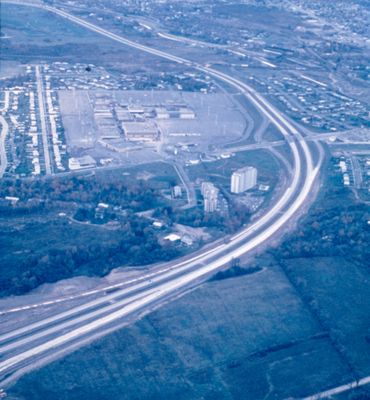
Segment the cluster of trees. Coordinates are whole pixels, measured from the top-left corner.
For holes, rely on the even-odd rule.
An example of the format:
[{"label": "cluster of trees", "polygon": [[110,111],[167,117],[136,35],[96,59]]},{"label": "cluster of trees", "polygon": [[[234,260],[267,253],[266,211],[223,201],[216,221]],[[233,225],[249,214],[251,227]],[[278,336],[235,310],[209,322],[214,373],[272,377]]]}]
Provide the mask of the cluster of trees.
[{"label": "cluster of trees", "polygon": [[201,207],[197,207],[180,211],[175,211],[170,207],[165,207],[159,208],[155,211],[154,216],[162,219],[169,225],[176,223],[191,226],[197,228],[202,227],[215,228],[225,233],[232,233],[238,230],[245,224],[249,222],[251,215],[250,211],[242,205],[238,204],[233,204],[230,208],[228,214],[212,213],[205,213]]},{"label": "cluster of trees", "polygon": [[[158,242],[157,233],[147,220],[132,215],[121,228],[118,235],[119,240],[113,239],[109,241],[95,241],[91,243],[87,243],[82,239],[74,244],[69,243],[63,246],[52,247],[46,251],[39,251],[35,249],[24,257],[21,263],[17,264],[13,263],[11,274],[0,274],[0,295],[22,294],[39,286],[44,283],[49,283],[79,275],[98,276],[103,276],[116,267],[124,265],[143,265],[172,259],[180,255],[182,250],[169,244],[164,246]],[[64,229],[70,229],[67,223]]]},{"label": "cluster of trees", "polygon": [[328,210],[316,210],[307,218],[306,223],[298,232],[294,237],[284,243],[278,252],[280,257],[286,258],[299,257],[334,256],[339,256],[348,257],[361,262],[370,259],[370,251],[369,247],[370,239],[370,228],[366,221],[370,218],[366,205],[348,206],[339,205]]},{"label": "cluster of trees", "polygon": [[36,199],[45,201],[45,206],[55,204],[55,201],[72,202],[80,204],[88,204],[95,205],[100,202],[108,203],[113,206],[117,206],[136,211],[140,211],[152,208],[158,205],[160,194],[152,188],[151,189],[145,181],[130,182],[119,180],[106,181],[101,178],[96,176],[91,177],[80,177],[76,176],[71,178],[55,178],[51,180],[2,180],[0,183],[0,197],[11,196],[15,196],[20,198],[20,205],[30,199]]},{"label": "cluster of trees", "polygon": [[[158,232],[152,225],[151,221],[134,214],[138,211],[156,208],[154,215],[164,221],[168,226],[177,223],[198,227],[214,228],[227,233],[234,232],[250,219],[250,215],[243,206],[230,207],[229,215],[223,215],[216,213],[205,214],[202,207],[179,211],[167,206],[158,193],[145,182],[123,180],[99,176],[77,176],[70,178],[64,178],[29,180],[1,180],[0,185],[0,197],[16,196],[21,199],[18,206],[8,208],[15,214],[29,212],[31,221],[35,211],[61,206],[64,210],[69,203],[74,210],[78,207],[75,218],[81,221],[102,222],[115,219],[120,227],[109,235],[104,235],[104,241],[86,233],[85,228],[59,219],[45,223],[45,237],[38,221],[35,228],[40,232],[33,240],[29,230],[22,228],[21,234],[27,241],[28,250],[19,258],[5,252],[2,259],[8,265],[0,277],[0,294],[4,295],[24,293],[44,283],[49,283],[79,275],[103,276],[116,267],[124,265],[143,265],[172,259],[182,254],[183,249],[170,243],[166,244],[160,243]],[[105,212],[107,219],[95,221],[95,209],[98,202],[107,203],[111,206]],[[12,241],[11,234],[20,235],[16,231],[5,236],[7,241]],[[0,208],[0,214],[9,219],[9,214],[2,213]],[[115,205],[126,211],[114,210]],[[24,199],[33,199],[25,203]],[[106,229],[89,227],[88,229]],[[51,229],[51,224],[58,225]],[[65,236],[59,234],[61,229]],[[23,239],[16,239],[23,243]]]},{"label": "cluster of trees", "polygon": [[90,222],[94,224],[103,224],[111,220],[117,220],[118,218],[116,213],[109,210],[107,211],[105,210],[98,216],[95,208],[93,207],[85,208],[81,207],[79,208],[78,208],[73,218],[78,221],[85,222]]},{"label": "cluster of trees", "polygon": [[290,258],[313,257],[340,256],[367,266],[370,258],[370,226],[368,222],[370,219],[370,213],[368,205],[364,203],[356,202],[350,189],[344,188],[342,183],[334,175],[329,178],[331,182],[326,187],[324,195],[313,207],[308,215],[300,225],[301,226],[297,233],[284,242],[279,248],[274,250],[275,256],[279,259]]},{"label": "cluster of trees", "polygon": [[[4,252],[1,258],[4,265],[0,279],[0,294],[4,295],[24,293],[44,283],[53,282],[78,275],[105,275],[113,268],[123,265],[143,265],[173,258],[180,254],[180,250],[173,246],[163,246],[158,240],[158,233],[152,226],[150,221],[134,213],[163,205],[160,194],[145,182],[119,178],[117,176],[95,175],[93,176],[77,176],[65,178],[22,180],[0,180],[0,197],[15,196],[21,198],[16,206],[10,206],[4,201],[0,205],[0,216],[7,219],[14,216],[27,215],[27,224],[22,227],[20,232],[9,232],[3,236],[7,242],[12,242],[12,234],[19,236],[13,240],[22,244],[26,239],[28,248],[21,256],[16,256],[11,253]],[[95,238],[81,226],[70,224],[65,220],[57,220],[40,222],[37,216],[41,212],[48,219],[48,210],[63,209],[77,210],[75,217],[81,221],[95,221],[95,209],[98,203],[108,203],[110,206],[104,214],[107,218],[100,222],[104,222],[108,219],[116,219],[120,224],[118,230],[112,231],[112,235],[102,235]],[[36,216],[35,228],[39,233],[32,239],[32,229],[26,227],[32,225],[33,216]],[[122,213],[119,209],[125,209],[128,213]],[[67,234],[59,235],[60,229]],[[45,224],[45,232],[40,225]],[[57,223],[58,228],[51,227]],[[115,212],[114,207],[120,208]]]},{"label": "cluster of trees", "polygon": [[242,276],[246,275],[250,275],[254,273],[258,272],[262,270],[262,268],[258,266],[246,267],[236,266],[232,267],[222,271],[217,272],[212,278],[211,280],[215,280],[213,281],[228,279]]}]

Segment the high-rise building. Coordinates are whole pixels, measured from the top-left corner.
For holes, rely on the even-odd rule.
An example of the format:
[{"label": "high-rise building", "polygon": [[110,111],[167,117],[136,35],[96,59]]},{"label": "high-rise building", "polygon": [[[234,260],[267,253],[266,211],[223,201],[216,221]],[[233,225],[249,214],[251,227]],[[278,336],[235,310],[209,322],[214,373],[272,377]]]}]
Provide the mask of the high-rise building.
[{"label": "high-rise building", "polygon": [[232,174],[231,179],[231,193],[241,193],[247,190],[252,188],[256,185],[257,181],[257,169],[251,166],[247,166],[236,171]]},{"label": "high-rise building", "polygon": [[209,213],[212,212],[216,211],[218,203],[218,195],[219,191],[212,183],[208,182],[203,182],[201,188],[201,192],[203,196],[204,200],[204,211]]},{"label": "high-rise building", "polygon": [[178,198],[182,196],[182,190],[180,186],[176,185],[177,186],[174,186],[172,190],[172,194],[173,198]]}]

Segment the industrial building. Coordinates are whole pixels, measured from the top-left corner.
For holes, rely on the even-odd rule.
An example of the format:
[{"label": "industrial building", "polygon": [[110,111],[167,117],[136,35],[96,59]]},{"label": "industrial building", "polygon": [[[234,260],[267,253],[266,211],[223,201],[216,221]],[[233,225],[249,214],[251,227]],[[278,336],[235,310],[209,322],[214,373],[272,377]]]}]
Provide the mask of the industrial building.
[{"label": "industrial building", "polygon": [[95,168],[96,166],[96,162],[91,156],[87,155],[82,157],[76,158],[70,158],[68,163],[69,165],[69,169],[72,170],[78,170],[91,168]]},{"label": "industrial building", "polygon": [[156,109],[155,107],[155,112],[157,120],[158,119],[170,119],[170,114],[166,108],[164,107],[157,107]]},{"label": "industrial building", "polygon": [[182,119],[195,119],[196,116],[194,111],[191,109],[187,107],[180,107],[179,112],[179,118]]},{"label": "industrial building", "polygon": [[115,109],[115,111],[116,117],[118,121],[134,121],[134,116],[129,112],[127,108],[125,108],[117,106]]},{"label": "industrial building", "polygon": [[219,190],[212,183],[208,182],[203,182],[201,188],[201,192],[204,199],[204,211],[208,213],[215,212],[217,208],[218,204],[218,198]]},{"label": "industrial building", "polygon": [[155,107],[154,110],[157,119],[171,119],[169,118],[178,119],[195,119],[196,116],[194,110],[186,106],[182,105],[171,105],[169,106],[163,106]]},{"label": "industrial building", "polygon": [[252,188],[256,185],[257,181],[257,169],[251,166],[247,166],[236,171],[232,174],[231,179],[231,192],[236,194],[241,193]]},{"label": "industrial building", "polygon": [[122,128],[124,132],[125,137],[127,141],[150,142],[158,141],[160,137],[160,131],[157,125],[152,121],[145,121],[141,122],[122,122]]},{"label": "industrial building", "polygon": [[98,130],[99,135],[101,139],[117,139],[120,137],[120,133],[114,119],[96,114],[95,119]]},{"label": "industrial building", "polygon": [[115,119],[109,105],[109,97],[102,95],[95,100],[94,111],[94,117],[96,125],[100,139],[116,139],[120,137],[120,133]]}]

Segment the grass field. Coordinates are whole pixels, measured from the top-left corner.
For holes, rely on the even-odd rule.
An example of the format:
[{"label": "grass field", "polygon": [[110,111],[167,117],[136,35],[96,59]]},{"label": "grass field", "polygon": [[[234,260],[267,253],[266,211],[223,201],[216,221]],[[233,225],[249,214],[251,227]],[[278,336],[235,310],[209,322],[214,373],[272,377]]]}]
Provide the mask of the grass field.
[{"label": "grass field", "polygon": [[213,282],[155,312],[132,326],[110,335],[89,346],[22,378],[9,392],[12,398],[32,400],[45,399],[131,399],[279,399],[291,396],[299,397],[318,388],[345,381],[350,378],[349,372],[331,345],[328,339],[292,288],[279,267],[270,267],[261,272],[242,277]]},{"label": "grass field", "polygon": [[46,11],[37,8],[14,5],[3,3],[1,9],[2,30],[10,36],[10,42],[15,44],[23,41],[31,45],[52,45],[70,42],[83,43],[93,43],[97,36],[86,29],[77,25],[69,23],[65,20]]},{"label": "grass field", "polygon": [[194,181],[198,178],[207,179],[228,190],[230,189],[230,179],[233,172],[238,169],[247,166],[253,166],[257,168],[258,172],[257,182],[270,185],[272,191],[278,179],[279,164],[273,156],[264,150],[255,150],[251,151],[239,152],[230,158],[218,160],[214,162],[205,162],[188,168],[188,173],[191,179]]},{"label": "grass field", "polygon": [[6,38],[2,40],[1,50],[2,60],[10,60],[22,63],[63,61],[72,63],[76,62],[97,64],[106,67],[113,67],[117,70],[121,69],[123,64],[126,71],[133,67],[136,71],[139,65],[142,71],[146,70],[150,71],[152,67],[157,69],[161,62],[158,58],[154,58],[136,50],[122,45],[77,25],[69,22],[61,17],[37,8],[14,5],[3,3],[0,9],[1,29]]},{"label": "grass field", "polygon": [[290,276],[300,286],[302,293],[308,300],[331,331],[333,335],[343,348],[347,358],[361,376],[366,376],[370,374],[370,351],[363,351],[370,348],[369,340],[370,330],[370,299],[369,270],[365,267],[348,261],[340,257],[320,258],[316,257],[311,259],[299,259],[286,261]]}]

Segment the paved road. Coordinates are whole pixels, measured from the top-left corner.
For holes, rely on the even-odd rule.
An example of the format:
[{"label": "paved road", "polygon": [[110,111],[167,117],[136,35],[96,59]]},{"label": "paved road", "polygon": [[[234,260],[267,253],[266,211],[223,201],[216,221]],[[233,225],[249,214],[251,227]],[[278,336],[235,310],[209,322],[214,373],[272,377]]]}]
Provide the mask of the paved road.
[{"label": "paved road", "polygon": [[187,208],[191,208],[196,206],[197,202],[196,193],[194,187],[194,185],[190,180],[186,172],[183,167],[180,163],[174,163],[174,168],[178,175],[182,183],[185,188],[187,199],[188,204],[184,207]]},{"label": "paved road", "polygon": [[249,144],[241,144],[241,145],[220,150],[216,152],[212,152],[211,154],[214,155],[220,155],[224,153],[231,153],[260,149],[271,149],[274,147],[278,147],[283,145],[287,143],[286,142],[285,140],[280,140],[278,141],[268,142],[264,142]]},{"label": "paved road", "polygon": [[370,383],[370,376],[362,378],[358,381],[354,381],[325,391],[314,394],[304,398],[304,399],[301,400],[315,400],[331,398],[332,396],[346,392],[366,385]]},{"label": "paved road", "polygon": [[6,137],[8,133],[8,124],[4,117],[0,114],[0,122],[2,129],[1,128],[0,139],[0,178],[2,178],[7,167],[8,162],[7,161],[7,157],[5,145]]},{"label": "paved road", "polygon": [[46,121],[45,110],[45,106],[44,91],[42,79],[39,66],[35,66],[35,70],[37,82],[37,86],[38,100],[40,120],[41,124],[42,136],[43,146],[43,150],[45,165],[45,171],[47,175],[51,175],[51,165],[49,149],[48,138],[48,130]]},{"label": "paved road", "polygon": [[[172,61],[192,67],[197,70],[205,72],[237,89],[241,93],[272,123],[276,126],[290,147],[294,161],[292,179],[289,186],[275,205],[258,220],[242,231],[231,237],[229,241],[208,249],[194,257],[174,264],[161,271],[156,271],[150,279],[147,275],[123,290],[132,292],[122,301],[129,301],[117,309],[107,309],[106,298],[102,297],[80,306],[79,310],[75,310],[67,325],[74,327],[68,332],[64,332],[67,322],[62,312],[39,322],[37,327],[27,324],[20,328],[1,336],[5,346],[1,346],[3,354],[8,355],[0,364],[0,373],[3,377],[3,384],[11,382],[12,376],[25,368],[32,366],[32,361],[52,352],[57,352],[59,348],[89,335],[93,335],[97,330],[121,320],[142,310],[147,310],[155,304],[183,291],[191,285],[204,279],[234,259],[243,255],[265,242],[288,222],[305,202],[318,175],[320,162],[314,167],[310,150],[301,134],[282,114],[255,91],[244,83],[222,72],[150,47],[136,43],[60,10],[44,5],[41,7],[104,36],[123,44]],[[136,284],[142,285],[139,298],[135,288]],[[42,337],[42,342],[37,341]]]},{"label": "paved road", "polygon": [[349,155],[350,160],[352,168],[354,184],[354,187],[357,189],[361,189],[363,183],[362,180],[362,170],[359,161],[357,157],[353,155]]}]

